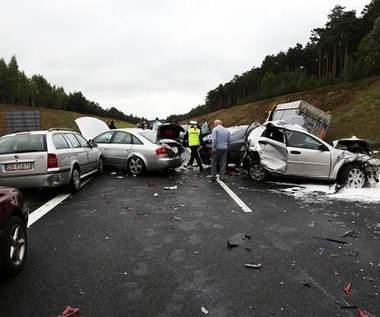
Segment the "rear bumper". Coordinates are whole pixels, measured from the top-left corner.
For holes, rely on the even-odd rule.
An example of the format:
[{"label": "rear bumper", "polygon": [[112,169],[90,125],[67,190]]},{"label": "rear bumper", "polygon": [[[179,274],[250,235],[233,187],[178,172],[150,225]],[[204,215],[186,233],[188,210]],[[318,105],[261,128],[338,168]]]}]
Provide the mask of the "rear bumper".
[{"label": "rear bumper", "polygon": [[44,174],[25,176],[20,176],[0,177],[0,186],[8,186],[18,188],[27,188],[50,187],[56,187],[70,183],[70,171],[64,171],[66,172],[61,172],[50,174]]},{"label": "rear bumper", "polygon": [[156,166],[156,170],[162,170],[180,167],[182,164],[184,160],[183,161],[182,157],[178,156],[179,157],[171,158],[167,157],[159,158],[157,159]]}]

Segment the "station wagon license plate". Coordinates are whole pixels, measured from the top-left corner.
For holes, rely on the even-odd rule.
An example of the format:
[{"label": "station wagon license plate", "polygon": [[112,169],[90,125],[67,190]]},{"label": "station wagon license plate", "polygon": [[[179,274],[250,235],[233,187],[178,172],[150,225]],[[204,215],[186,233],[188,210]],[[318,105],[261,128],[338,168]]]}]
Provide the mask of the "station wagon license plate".
[{"label": "station wagon license plate", "polygon": [[5,171],[17,171],[32,170],[34,166],[33,162],[27,162],[23,163],[15,163],[5,164]]}]

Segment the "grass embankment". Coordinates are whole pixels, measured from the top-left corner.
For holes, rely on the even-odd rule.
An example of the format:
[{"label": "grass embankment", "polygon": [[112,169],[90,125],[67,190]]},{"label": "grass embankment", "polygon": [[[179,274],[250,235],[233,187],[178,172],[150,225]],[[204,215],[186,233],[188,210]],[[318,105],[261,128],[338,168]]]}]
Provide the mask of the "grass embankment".
[{"label": "grass embankment", "polygon": [[[341,138],[350,137],[354,135],[359,138],[365,138],[375,143],[375,149],[380,150],[380,76],[349,82],[343,83],[322,88],[278,97],[221,110],[203,116],[210,124],[216,119],[221,119],[225,126],[248,124],[256,121],[260,123],[264,121],[268,112],[274,105],[299,100],[304,100],[324,111],[329,111],[332,116],[332,121],[328,130],[325,140],[330,143],[334,140]],[[202,118],[192,118],[200,120]]]}]

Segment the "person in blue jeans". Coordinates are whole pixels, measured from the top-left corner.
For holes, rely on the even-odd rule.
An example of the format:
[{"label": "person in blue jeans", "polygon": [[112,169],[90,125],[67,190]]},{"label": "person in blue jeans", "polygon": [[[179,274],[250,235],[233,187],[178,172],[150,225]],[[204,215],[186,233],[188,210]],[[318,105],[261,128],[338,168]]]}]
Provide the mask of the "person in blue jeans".
[{"label": "person in blue jeans", "polygon": [[230,133],[222,124],[221,120],[218,119],[214,121],[214,127],[212,130],[212,143],[211,166],[211,174],[207,177],[215,182],[217,179],[217,169],[219,163],[220,165],[220,180],[224,181],[225,179],[226,167],[228,146],[230,142]]}]

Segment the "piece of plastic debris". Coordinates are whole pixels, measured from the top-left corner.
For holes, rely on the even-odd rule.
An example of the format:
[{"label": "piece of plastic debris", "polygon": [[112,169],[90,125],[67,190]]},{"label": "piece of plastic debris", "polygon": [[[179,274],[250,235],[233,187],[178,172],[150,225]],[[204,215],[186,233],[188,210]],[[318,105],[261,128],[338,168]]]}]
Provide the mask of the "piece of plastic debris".
[{"label": "piece of plastic debris", "polygon": [[245,234],[244,237],[248,239],[251,239],[251,236],[247,234]]},{"label": "piece of plastic debris", "polygon": [[349,282],[346,286],[344,286],[343,290],[347,295],[349,293],[352,287],[352,282]]},{"label": "piece of plastic debris", "polygon": [[119,179],[123,179],[125,177],[121,176],[118,176],[115,178]]},{"label": "piece of plastic debris", "polygon": [[357,313],[358,317],[368,317],[370,316],[366,314],[362,309],[358,308],[357,309]]},{"label": "piece of plastic debris", "polygon": [[110,175],[116,175],[118,173],[116,172],[111,172]]},{"label": "piece of plastic debris", "polygon": [[303,285],[309,287],[311,287],[311,281],[307,279],[304,279],[302,282]]},{"label": "piece of plastic debris", "polygon": [[176,217],[175,215],[174,219],[178,220],[182,220],[182,218],[180,217]]},{"label": "piece of plastic debris", "polygon": [[313,236],[313,238],[318,239],[324,240],[332,242],[334,242],[342,244],[348,244],[346,243],[348,242],[339,240],[329,238],[319,237],[317,236]]},{"label": "piece of plastic debris", "polygon": [[355,230],[351,230],[346,232],[340,237],[352,237],[357,238],[357,232]]},{"label": "piece of plastic debris", "polygon": [[203,305],[201,309],[202,313],[203,313],[207,315],[209,312]]},{"label": "piece of plastic debris", "polygon": [[154,195],[154,197],[158,197],[158,193],[154,193],[153,197]]},{"label": "piece of plastic debris", "polygon": [[238,247],[239,245],[235,243],[233,243],[229,241],[227,241],[227,247],[230,248]]},{"label": "piece of plastic debris", "polygon": [[333,297],[333,298],[337,304],[341,306],[343,308],[357,308],[357,306],[351,298],[347,296],[348,297],[337,298]]},{"label": "piece of plastic debris", "polygon": [[245,267],[248,268],[260,269],[262,265],[261,263],[256,263],[258,264],[253,263],[252,263],[245,264]]},{"label": "piece of plastic debris", "polygon": [[359,255],[359,252],[354,250],[350,250],[348,254],[348,255],[356,257]]},{"label": "piece of plastic debris", "polygon": [[173,190],[177,189],[177,186],[168,186],[163,188],[166,190]]},{"label": "piece of plastic debris", "polygon": [[244,248],[248,251],[251,251],[253,249],[250,247],[246,247]]},{"label": "piece of plastic debris", "polygon": [[79,308],[73,308],[69,306],[68,305],[65,309],[58,317],[68,317],[78,315],[80,314],[80,312]]}]

